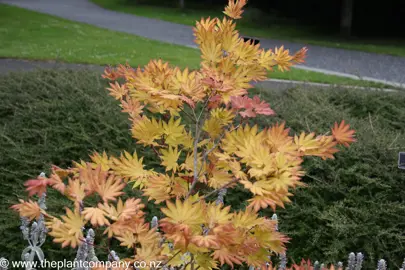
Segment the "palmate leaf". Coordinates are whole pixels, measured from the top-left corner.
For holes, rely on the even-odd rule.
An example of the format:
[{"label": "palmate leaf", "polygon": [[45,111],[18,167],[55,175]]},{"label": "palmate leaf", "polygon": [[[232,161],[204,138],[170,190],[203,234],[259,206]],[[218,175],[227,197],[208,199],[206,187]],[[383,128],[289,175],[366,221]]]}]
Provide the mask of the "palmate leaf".
[{"label": "palmate leaf", "polygon": [[160,156],[162,161],[161,165],[166,166],[165,171],[171,171],[176,172],[178,168],[178,164],[177,162],[181,153],[181,151],[178,151],[177,147],[173,148],[174,147],[170,147],[167,149],[163,149],[160,151],[162,155]]},{"label": "palmate leaf", "polygon": [[65,190],[65,194],[68,198],[74,202],[77,209],[79,208],[79,206],[83,201],[87,194],[86,193],[86,184],[78,179],[69,179],[69,182]]},{"label": "palmate leaf", "polygon": [[20,199],[19,202],[21,203],[13,205],[10,208],[18,212],[21,217],[25,217],[29,219],[29,220],[38,219],[41,213],[41,209],[38,204],[37,202],[34,202],[30,200],[26,201]]},{"label": "palmate leaf", "polygon": [[[93,169],[91,164],[87,164],[87,168],[81,168],[79,176],[80,183],[83,183],[88,194],[90,194],[94,192],[98,194],[105,202],[110,200],[115,201],[117,197],[123,194],[122,190],[125,186],[125,185],[120,178],[112,174],[109,175],[108,172],[102,170],[100,165],[95,169]],[[81,189],[77,188],[69,195],[74,197],[76,196],[80,196]],[[77,181],[73,181],[74,186],[78,185]],[[76,199],[77,202],[80,199]]]},{"label": "palmate leaf", "polygon": [[182,201],[176,199],[175,204],[169,201],[165,202],[167,207],[160,210],[165,214],[166,218],[165,218],[160,222],[164,223],[180,224],[191,225],[198,225],[204,223],[204,217],[202,209],[201,204],[197,203],[198,204],[193,204],[192,198]]},{"label": "palmate leaf", "polygon": [[137,242],[137,236],[131,232],[127,231],[120,236],[115,237],[121,242],[120,245],[123,246],[127,247],[129,249],[133,247]]},{"label": "palmate leaf", "polygon": [[238,264],[242,264],[243,258],[240,256],[234,251],[224,247],[220,248],[222,249],[215,250],[212,254],[213,258],[219,261],[221,266],[225,264],[225,263],[233,267],[234,263]]},{"label": "palmate leaf", "polygon": [[144,195],[148,197],[149,200],[155,200],[155,204],[157,204],[167,200],[171,198],[172,197],[170,193],[172,189],[172,180],[170,176],[162,174],[158,174],[158,175],[151,176],[148,180],[144,189],[143,188]]},{"label": "palmate leaf", "polygon": [[348,147],[350,142],[351,144],[357,140],[354,137],[355,130],[350,130],[350,125],[346,124],[344,120],[342,120],[342,121],[339,125],[336,121],[333,128],[332,127],[332,132],[333,136],[338,143]]},{"label": "palmate leaf", "polygon": [[114,171],[117,175],[121,177],[125,180],[134,182],[134,187],[138,187],[142,188],[144,184],[143,183],[144,179],[149,176],[153,174],[153,172],[145,170],[144,171],[143,158],[144,157],[138,158],[136,151],[132,155],[126,151],[121,155],[119,159],[117,158],[112,158],[112,162],[111,166]]},{"label": "palmate leaf", "polygon": [[231,18],[234,19],[240,19],[243,12],[242,8],[246,5],[247,1],[245,0],[236,0],[235,2],[232,0],[230,0],[225,8],[224,14],[225,14]]},{"label": "palmate leaf", "polygon": [[110,223],[105,217],[105,213],[102,209],[95,207],[86,207],[82,212],[83,216],[84,214],[84,219],[88,220],[94,226],[99,226],[110,225]]},{"label": "palmate leaf", "polygon": [[29,180],[24,183],[24,186],[26,186],[26,190],[30,193],[27,195],[32,196],[36,194],[39,196],[42,196],[46,191],[47,187],[50,183],[49,179],[45,177],[40,176],[36,179],[33,179]]},{"label": "palmate leaf", "polygon": [[58,219],[54,218],[49,222],[48,221],[47,226],[50,230],[49,235],[54,236],[54,242],[62,244],[62,247],[70,246],[75,249],[80,243],[83,239],[82,229],[85,223],[82,215],[76,209],[74,212],[68,208],[66,208],[66,215],[61,217],[62,221]]},{"label": "palmate leaf", "polygon": [[96,164],[95,168],[96,167],[101,166],[101,169],[104,171],[108,171],[110,168],[110,160],[108,156],[104,150],[102,154],[95,152],[90,157],[94,164]]},{"label": "palmate leaf", "polygon": [[204,270],[209,270],[216,269],[218,268],[217,263],[214,259],[207,254],[205,253],[199,253],[195,255],[195,259],[197,266],[199,269]]}]

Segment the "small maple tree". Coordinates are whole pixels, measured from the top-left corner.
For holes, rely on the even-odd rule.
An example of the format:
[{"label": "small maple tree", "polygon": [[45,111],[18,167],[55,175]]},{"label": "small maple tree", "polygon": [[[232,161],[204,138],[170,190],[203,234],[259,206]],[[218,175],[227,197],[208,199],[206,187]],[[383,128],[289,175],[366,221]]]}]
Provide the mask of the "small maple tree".
[{"label": "small maple tree", "polygon": [[[256,267],[265,266],[272,254],[283,252],[288,238],[277,231],[275,221],[259,216],[259,209],[282,207],[288,202],[293,188],[303,184],[299,181],[304,174],[301,168],[304,156],[317,156],[325,159],[332,158],[338,144],[346,146],[355,141],[353,132],[345,122],[335,123],[330,135],[317,135],[313,133],[291,135],[283,122],[262,129],[248,124],[247,119],[262,115],[271,115],[275,113],[268,104],[257,96],[250,98],[247,90],[253,87],[251,81],[264,81],[274,66],[283,71],[298,63],[302,63],[306,53],[305,47],[291,56],[283,47],[265,51],[251,41],[244,41],[235,29],[235,20],[241,17],[245,0],[230,1],[224,12],[227,16],[222,19],[214,18],[201,19],[193,30],[202,55],[201,69],[193,71],[170,66],[160,60],[152,60],[143,68],[133,69],[129,66],[120,65],[115,69],[107,68],[103,76],[111,81],[109,90],[111,95],[121,103],[122,111],[128,114],[132,124],[131,132],[137,143],[153,150],[162,168],[150,168],[137,153],[124,152],[118,157],[109,156],[105,153],[94,153],[91,157],[91,162],[74,162],[73,167],[66,170],[53,165],[51,176],[28,180],[25,185],[30,196],[44,194],[48,188],[53,188],[71,200],[73,205],[66,208],[66,215],[60,217],[54,216],[39,207],[36,202],[28,200],[12,206],[21,216],[34,220],[42,214],[46,217],[50,235],[63,247],[70,246],[74,248],[82,243],[84,227],[101,228],[106,237],[117,239],[121,245],[133,250],[134,255],[126,260],[131,261],[164,261],[163,265],[191,269],[211,270],[225,264],[232,266],[245,263]],[[238,185],[246,189],[252,194],[247,209],[234,212],[222,202],[211,202],[210,198],[225,189],[233,188]],[[130,183],[143,192],[143,196],[161,205],[162,218],[157,226],[151,227],[144,217],[145,206],[139,198],[122,199],[124,187]],[[98,203],[91,205],[88,198],[98,198]]]}]

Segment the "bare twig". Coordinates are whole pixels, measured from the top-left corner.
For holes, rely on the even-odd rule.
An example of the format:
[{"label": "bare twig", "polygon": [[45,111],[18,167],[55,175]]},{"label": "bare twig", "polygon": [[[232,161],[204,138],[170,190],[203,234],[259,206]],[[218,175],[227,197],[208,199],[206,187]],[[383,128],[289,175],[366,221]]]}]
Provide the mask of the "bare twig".
[{"label": "bare twig", "polygon": [[161,159],[162,159],[160,155],[159,154],[159,153],[154,145],[151,146],[151,147],[157,156]]},{"label": "bare twig", "polygon": [[185,115],[189,117],[192,122],[196,123],[196,121],[194,117],[184,110],[185,109],[180,108],[180,109]]},{"label": "bare twig", "polygon": [[[208,104],[209,98],[208,98],[204,105],[198,118],[196,118],[196,125],[193,151],[194,157],[194,172],[193,181],[187,194],[186,199],[190,196],[198,181],[198,173],[197,169],[198,165],[198,145],[201,133],[202,128],[206,119],[208,113],[205,113],[202,122],[201,120],[200,122],[203,112],[205,112]],[[194,114],[195,116],[195,113],[193,109]]]},{"label": "bare twig", "polygon": [[164,263],[164,264],[159,267],[162,267],[166,265],[180,253],[181,252],[179,249],[179,251],[175,253],[172,257],[165,262]]},{"label": "bare twig", "polygon": [[[222,189],[226,188],[234,183],[235,183],[240,180],[237,178],[234,179],[220,187],[208,193],[204,196],[201,198],[200,199],[200,200],[204,200],[210,196],[213,195],[218,192]],[[196,201],[192,204],[198,203],[200,201]]]},{"label": "bare twig", "polygon": [[375,134],[375,132],[372,122],[371,115],[369,112],[368,117],[369,115],[369,120],[370,124],[373,134]]},{"label": "bare twig", "polygon": [[398,133],[394,139],[390,144],[388,147],[389,150],[395,142],[396,142],[400,135],[400,133]]}]

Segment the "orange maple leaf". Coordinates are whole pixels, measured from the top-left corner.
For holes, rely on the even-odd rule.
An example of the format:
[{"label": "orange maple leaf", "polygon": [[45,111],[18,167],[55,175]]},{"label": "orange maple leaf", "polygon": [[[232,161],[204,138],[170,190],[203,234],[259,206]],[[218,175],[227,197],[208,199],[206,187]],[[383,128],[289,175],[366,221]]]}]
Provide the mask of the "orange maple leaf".
[{"label": "orange maple leaf", "polygon": [[117,197],[123,194],[122,190],[125,186],[125,182],[124,184],[121,179],[113,175],[110,175],[106,181],[101,181],[97,187],[96,186],[96,191],[102,198],[106,203],[109,200],[116,201],[116,197]]},{"label": "orange maple leaf", "polygon": [[85,168],[81,168],[79,178],[81,182],[86,184],[87,195],[92,194],[90,193],[95,192],[99,194],[106,203],[109,200],[116,201],[116,197],[117,197],[123,194],[122,190],[125,186],[125,183],[122,182],[121,178],[119,178],[114,175],[108,175],[108,173],[102,170],[100,165],[95,169],[93,169],[91,164],[87,163]]},{"label": "orange maple leaf", "polygon": [[355,130],[350,130],[350,125],[346,124],[344,120],[343,119],[339,126],[337,122],[335,122],[333,129],[332,127],[332,132],[333,136],[338,143],[343,145],[346,147],[348,147],[350,143],[357,141],[354,137]]},{"label": "orange maple leaf", "polygon": [[29,201],[25,201],[20,199],[19,202],[21,203],[13,205],[12,204],[11,208],[19,213],[21,217],[27,217],[29,220],[38,219],[41,213],[41,209],[38,204],[37,202],[34,202],[30,200]]},{"label": "orange maple leaf", "polygon": [[102,209],[93,207],[86,207],[82,212],[83,216],[84,214],[84,219],[89,220],[92,225],[95,226],[99,226],[110,225],[109,221],[106,219],[104,215],[105,213]]},{"label": "orange maple leaf", "polygon": [[220,248],[222,249],[216,250],[212,253],[213,258],[220,261],[221,265],[221,266],[225,264],[226,263],[232,267],[233,269],[233,265],[234,263],[238,264],[242,264],[243,258],[235,254],[235,252],[231,252],[228,248],[224,247]]}]

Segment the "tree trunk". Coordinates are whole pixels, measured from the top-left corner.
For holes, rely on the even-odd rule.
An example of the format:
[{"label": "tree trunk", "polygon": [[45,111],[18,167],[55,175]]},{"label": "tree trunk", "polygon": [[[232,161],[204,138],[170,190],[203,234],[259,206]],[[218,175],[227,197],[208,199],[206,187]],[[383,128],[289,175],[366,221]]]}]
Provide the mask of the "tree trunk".
[{"label": "tree trunk", "polygon": [[184,9],[185,7],[185,0],[179,0],[179,5],[180,9]]},{"label": "tree trunk", "polygon": [[342,7],[341,18],[340,29],[341,35],[348,37],[351,35],[352,24],[353,10],[353,4],[354,0],[343,0]]}]

